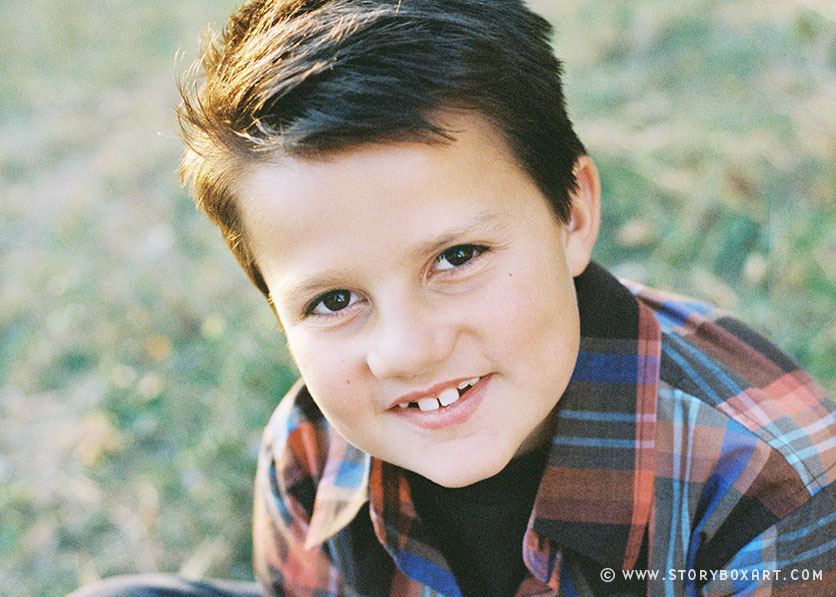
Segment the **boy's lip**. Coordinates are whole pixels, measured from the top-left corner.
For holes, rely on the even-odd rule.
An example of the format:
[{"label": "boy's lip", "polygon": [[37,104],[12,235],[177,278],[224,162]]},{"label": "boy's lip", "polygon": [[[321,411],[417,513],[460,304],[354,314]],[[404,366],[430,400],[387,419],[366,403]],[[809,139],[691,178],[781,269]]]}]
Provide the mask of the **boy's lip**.
[{"label": "boy's lip", "polygon": [[[478,378],[477,382],[466,390],[458,400],[448,406],[426,411],[415,408],[399,408],[396,401],[389,412],[416,426],[431,430],[438,430],[463,424],[475,413],[485,396],[492,375],[489,374]],[[440,388],[445,389],[452,386],[450,382],[434,386],[430,389]],[[422,398],[427,396],[422,392],[418,393],[405,394],[406,398],[418,396]],[[459,383],[468,379],[464,377]],[[398,399],[403,400],[404,396]]]},{"label": "boy's lip", "polygon": [[422,398],[432,397],[436,399],[442,391],[449,388],[455,388],[463,382],[473,379],[477,379],[481,380],[484,376],[471,376],[467,377],[463,377],[438,383],[425,390],[410,392],[400,396],[390,403],[389,409],[397,408],[399,404],[403,404],[413,402],[417,402]]}]

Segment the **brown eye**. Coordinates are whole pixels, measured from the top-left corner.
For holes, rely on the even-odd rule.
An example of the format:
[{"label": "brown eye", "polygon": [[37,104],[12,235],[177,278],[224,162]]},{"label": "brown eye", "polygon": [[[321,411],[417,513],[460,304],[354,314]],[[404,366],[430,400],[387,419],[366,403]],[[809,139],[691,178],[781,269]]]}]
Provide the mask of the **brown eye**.
[{"label": "brown eye", "polygon": [[352,304],[352,295],[350,291],[343,289],[337,289],[328,292],[322,295],[312,302],[307,311],[310,314],[326,314],[339,311],[347,307]]},{"label": "brown eye", "polygon": [[469,244],[453,246],[439,255],[436,259],[436,263],[437,269],[443,270],[447,270],[462,266],[470,261],[488,249],[484,246]]},{"label": "brown eye", "polygon": [[337,311],[348,306],[350,299],[350,292],[343,290],[335,290],[337,291],[332,291],[323,296],[322,301],[323,305],[330,310]]}]

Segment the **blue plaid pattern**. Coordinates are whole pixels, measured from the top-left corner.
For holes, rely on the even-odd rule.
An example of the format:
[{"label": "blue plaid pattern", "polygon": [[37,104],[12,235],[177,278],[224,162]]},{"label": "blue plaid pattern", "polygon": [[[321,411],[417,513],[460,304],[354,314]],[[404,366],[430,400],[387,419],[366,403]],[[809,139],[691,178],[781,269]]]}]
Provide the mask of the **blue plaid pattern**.
[{"label": "blue plaid pattern", "polygon": [[[582,345],[572,381],[561,399],[551,447],[521,550],[530,573],[515,595],[836,595],[836,405],[816,383],[766,340],[719,310],[693,300],[617,281],[594,263],[576,281],[581,322]],[[362,595],[410,597],[461,594],[451,572],[416,513],[403,471],[354,449],[327,423],[300,382],[280,404],[265,432],[256,482],[254,534],[256,574],[268,595]],[[609,568],[616,576],[610,583],[603,578]]]}]

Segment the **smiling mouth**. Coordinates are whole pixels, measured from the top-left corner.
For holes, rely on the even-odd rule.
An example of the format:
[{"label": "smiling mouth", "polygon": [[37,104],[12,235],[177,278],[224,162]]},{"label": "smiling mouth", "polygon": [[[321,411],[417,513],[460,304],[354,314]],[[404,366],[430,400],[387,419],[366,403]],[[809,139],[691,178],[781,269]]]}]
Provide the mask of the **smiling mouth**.
[{"label": "smiling mouth", "polygon": [[424,412],[437,410],[448,406],[458,401],[460,397],[481,379],[480,377],[476,377],[460,382],[457,386],[444,389],[436,396],[429,396],[421,398],[415,402],[406,402],[398,403],[398,407],[402,409],[411,408],[416,408]]}]

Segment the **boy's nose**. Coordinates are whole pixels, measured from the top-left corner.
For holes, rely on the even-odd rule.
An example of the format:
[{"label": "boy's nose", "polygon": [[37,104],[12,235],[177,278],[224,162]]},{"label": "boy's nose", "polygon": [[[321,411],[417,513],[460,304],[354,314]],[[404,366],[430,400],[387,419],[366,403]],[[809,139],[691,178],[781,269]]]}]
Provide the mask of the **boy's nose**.
[{"label": "boy's nose", "polygon": [[408,379],[420,376],[448,358],[453,350],[455,343],[455,331],[452,326],[429,307],[425,305],[405,308],[404,306],[378,311],[375,327],[366,359],[371,372],[379,379],[390,378]]}]

